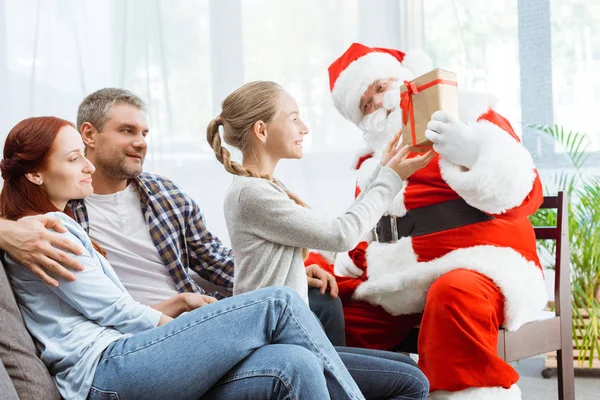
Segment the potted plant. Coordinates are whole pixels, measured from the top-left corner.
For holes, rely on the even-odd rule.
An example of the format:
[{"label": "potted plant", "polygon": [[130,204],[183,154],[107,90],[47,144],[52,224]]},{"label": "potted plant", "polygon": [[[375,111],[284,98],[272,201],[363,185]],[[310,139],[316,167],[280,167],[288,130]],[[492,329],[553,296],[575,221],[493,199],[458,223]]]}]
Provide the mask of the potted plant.
[{"label": "potted plant", "polygon": [[[569,237],[573,316],[572,320],[575,362],[577,367],[600,368],[600,176],[586,176],[584,172],[588,155],[586,150],[590,144],[585,135],[572,131],[566,132],[563,127],[556,125],[552,127],[533,126],[537,131],[552,138],[563,148],[571,166],[552,173],[544,183],[545,194],[552,194],[562,190],[568,195]],[[534,226],[548,226],[556,223],[556,212],[552,210],[540,210],[530,218]],[[555,249],[555,242],[540,241],[538,245],[542,259],[552,260]]]}]

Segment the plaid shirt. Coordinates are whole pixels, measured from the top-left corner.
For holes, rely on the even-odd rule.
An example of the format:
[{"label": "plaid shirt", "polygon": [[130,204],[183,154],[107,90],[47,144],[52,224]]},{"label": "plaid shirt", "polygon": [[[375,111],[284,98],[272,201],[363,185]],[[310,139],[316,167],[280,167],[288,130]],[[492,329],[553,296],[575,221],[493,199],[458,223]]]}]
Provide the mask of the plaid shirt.
[{"label": "plaid shirt", "polygon": [[[134,181],[138,187],[141,200],[141,208],[153,242],[160,256],[174,281],[179,292],[191,292],[204,293],[205,291],[193,281],[189,274],[190,268],[207,281],[224,288],[227,293],[231,293],[233,286],[233,270],[234,266],[232,250],[224,246],[219,239],[207,230],[203,216],[197,204],[177,187],[172,181],[154,174],[142,173]],[[77,221],[89,235],[89,220],[84,200],[72,200],[69,205]],[[222,298],[220,294],[216,293],[212,295]]]}]

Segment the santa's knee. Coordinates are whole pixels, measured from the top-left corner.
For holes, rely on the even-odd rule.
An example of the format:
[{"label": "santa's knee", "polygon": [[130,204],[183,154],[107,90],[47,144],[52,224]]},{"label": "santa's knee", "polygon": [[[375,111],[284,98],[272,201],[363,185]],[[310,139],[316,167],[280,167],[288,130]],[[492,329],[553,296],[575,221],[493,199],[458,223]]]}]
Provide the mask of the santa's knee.
[{"label": "santa's knee", "polygon": [[462,314],[467,313],[471,315],[478,314],[490,314],[495,312],[499,291],[493,282],[487,277],[478,272],[460,268],[453,270],[443,275],[433,282],[428,292],[425,312],[431,314],[447,314],[450,316],[457,312]]}]

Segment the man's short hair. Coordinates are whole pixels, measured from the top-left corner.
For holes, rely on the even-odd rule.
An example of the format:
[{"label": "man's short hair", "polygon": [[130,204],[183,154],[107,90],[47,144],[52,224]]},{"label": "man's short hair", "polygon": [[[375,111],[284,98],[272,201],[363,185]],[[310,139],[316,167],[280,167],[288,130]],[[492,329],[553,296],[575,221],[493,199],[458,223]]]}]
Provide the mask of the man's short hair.
[{"label": "man's short hair", "polygon": [[128,104],[146,112],[146,105],[144,101],[133,93],[125,89],[115,88],[103,88],[87,96],[79,106],[77,116],[77,129],[80,130],[81,126],[84,122],[90,122],[98,131],[102,131],[105,124],[110,117],[109,112],[110,107],[115,104]]}]

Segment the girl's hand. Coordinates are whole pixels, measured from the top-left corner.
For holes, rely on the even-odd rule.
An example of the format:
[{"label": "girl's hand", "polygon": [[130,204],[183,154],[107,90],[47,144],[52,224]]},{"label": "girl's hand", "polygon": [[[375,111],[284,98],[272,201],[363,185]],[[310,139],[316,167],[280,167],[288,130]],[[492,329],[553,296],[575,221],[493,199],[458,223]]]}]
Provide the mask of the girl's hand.
[{"label": "girl's hand", "polygon": [[428,163],[435,157],[435,152],[431,150],[424,154],[413,158],[407,159],[409,152],[409,145],[405,145],[395,154],[385,166],[391,168],[399,175],[402,180],[405,180],[418,170],[428,165]]},{"label": "girl's hand", "polygon": [[333,299],[337,298],[339,290],[334,276],[322,269],[316,264],[312,264],[305,268],[308,279],[308,286],[313,287],[320,288],[321,294],[324,294],[329,285],[330,290],[330,294]]},{"label": "girl's hand", "polygon": [[397,147],[400,137],[401,131],[398,131],[386,146],[381,157],[380,164],[382,166],[386,166],[393,157],[393,156],[397,154],[399,150]]}]

